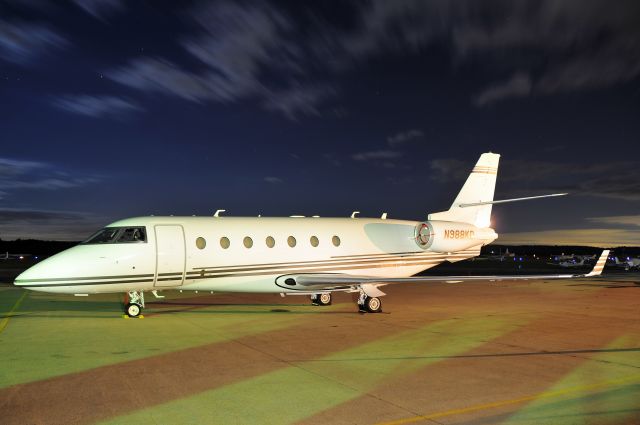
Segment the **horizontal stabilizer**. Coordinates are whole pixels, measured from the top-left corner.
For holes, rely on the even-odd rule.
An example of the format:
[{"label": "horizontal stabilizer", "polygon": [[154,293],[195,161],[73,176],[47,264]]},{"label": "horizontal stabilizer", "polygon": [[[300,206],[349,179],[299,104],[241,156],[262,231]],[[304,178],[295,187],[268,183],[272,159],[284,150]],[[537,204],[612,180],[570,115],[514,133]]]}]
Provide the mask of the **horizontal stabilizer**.
[{"label": "horizontal stabilizer", "polygon": [[557,193],[553,194],[534,196],[530,197],[516,198],[504,200],[488,201],[484,202],[466,203],[459,204],[458,207],[462,208],[479,206],[506,203],[521,201],[537,199],[543,198],[563,196],[568,195],[568,193]]}]

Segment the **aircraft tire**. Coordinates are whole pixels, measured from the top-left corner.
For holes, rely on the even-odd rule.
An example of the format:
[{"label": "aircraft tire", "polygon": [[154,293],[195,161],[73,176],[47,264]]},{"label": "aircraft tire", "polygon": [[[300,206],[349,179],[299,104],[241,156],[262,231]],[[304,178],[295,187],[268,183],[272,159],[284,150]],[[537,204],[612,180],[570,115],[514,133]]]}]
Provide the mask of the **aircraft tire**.
[{"label": "aircraft tire", "polygon": [[332,297],[330,293],[321,293],[323,294],[318,294],[316,297],[316,303],[321,306],[326,306],[331,305],[332,301]]},{"label": "aircraft tire", "polygon": [[137,317],[141,314],[142,310],[142,308],[139,304],[135,303],[128,303],[125,308],[125,312],[129,317],[133,317],[133,318]]},{"label": "aircraft tire", "polygon": [[364,306],[367,312],[374,313],[378,313],[382,311],[382,304],[380,299],[376,297],[366,297],[366,298],[364,302]]}]

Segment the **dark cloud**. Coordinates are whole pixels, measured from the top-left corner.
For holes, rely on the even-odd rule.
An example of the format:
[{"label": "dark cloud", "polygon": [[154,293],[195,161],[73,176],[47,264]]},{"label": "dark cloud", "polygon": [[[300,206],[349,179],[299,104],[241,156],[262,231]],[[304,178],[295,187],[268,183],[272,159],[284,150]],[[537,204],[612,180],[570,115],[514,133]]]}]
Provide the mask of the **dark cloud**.
[{"label": "dark cloud", "polygon": [[640,246],[640,232],[616,228],[580,228],[578,229],[566,229],[546,230],[531,232],[502,233],[499,240],[502,244],[525,245],[539,244],[542,245],[574,245],[591,246],[604,248],[609,247],[609,248],[623,246]]},{"label": "dark cloud", "polygon": [[99,182],[101,178],[97,176],[71,176],[67,173],[49,164],[35,161],[27,161],[4,158],[0,158],[0,199],[11,196],[12,191],[23,190],[59,190],[85,186]]},{"label": "dark cloud", "polygon": [[110,117],[121,118],[132,112],[138,112],[142,110],[140,106],[128,100],[113,96],[73,95],[67,95],[56,98],[52,101],[53,105],[60,109],[68,112],[97,118],[109,116]]},{"label": "dark cloud", "polygon": [[597,88],[625,82],[637,78],[640,72],[640,3],[633,0],[623,0],[614,6],[606,2],[561,1],[547,0],[537,2],[497,0],[481,2],[466,0],[453,2],[445,0],[424,1],[418,0],[376,0],[366,4],[360,12],[360,21],[355,30],[339,32],[326,23],[314,40],[314,50],[329,66],[339,70],[348,69],[360,61],[380,55],[387,51],[417,53],[432,45],[449,45],[457,63],[484,64],[488,71],[512,74],[504,82],[491,85],[474,98],[475,103],[480,106],[500,100],[532,94],[546,95],[558,92]]},{"label": "dark cloud", "polygon": [[94,17],[103,20],[115,13],[123,11],[125,7],[122,0],[72,0],[81,8]]},{"label": "dark cloud", "polygon": [[[640,201],[640,163],[633,161],[603,162],[594,162],[590,164],[580,164],[565,162],[535,161],[523,160],[502,160],[498,174],[498,182],[501,192],[509,196],[518,196],[531,195],[532,188],[541,192],[568,192],[572,195],[589,196],[617,199],[628,201]],[[432,178],[440,182],[462,182],[468,176],[473,164],[455,159],[437,159],[431,161]]]},{"label": "dark cloud", "polygon": [[325,85],[304,85],[296,83],[286,89],[275,91],[268,91],[265,95],[264,105],[266,109],[271,110],[278,111],[291,120],[296,120],[300,115],[304,115],[308,116],[313,115],[321,115],[318,104],[319,105],[326,99],[336,94],[335,90],[331,86]]},{"label": "dark cloud", "polygon": [[43,25],[21,21],[16,21],[10,22],[0,18],[0,58],[10,62],[18,63],[23,65],[31,63],[40,55],[47,53],[49,48],[63,48],[67,43],[63,37],[53,30]]},{"label": "dark cloud", "polygon": [[615,7],[606,2],[561,1],[546,0],[539,2],[482,2],[483,9],[468,2],[459,2],[453,23],[453,44],[461,61],[469,61],[477,58],[490,59],[508,69],[519,70],[523,63],[530,65],[524,74],[535,75],[528,84],[523,78],[519,85],[514,84],[496,100],[526,95],[530,91],[534,94],[545,95],[561,92],[597,88],[628,81],[640,75],[640,28],[637,24],[640,14],[640,3],[630,0],[617,2]]},{"label": "dark cloud", "polygon": [[142,58],[134,60],[127,66],[116,69],[108,73],[109,77],[117,82],[143,91],[158,92],[175,96],[192,101],[201,101],[212,98],[223,99],[228,98],[222,88],[216,87],[214,83],[210,82],[207,75],[197,75],[181,68],[175,64],[159,58]]},{"label": "dark cloud", "polygon": [[[196,35],[182,39],[181,46],[204,65],[204,69],[191,71],[164,58],[141,58],[132,60],[128,65],[113,70],[107,74],[114,81],[141,90],[166,94],[197,102],[232,102],[250,98],[260,99],[265,109],[279,112],[292,120],[301,115],[320,115],[318,105],[334,94],[334,88],[328,84],[302,80],[301,49],[291,40],[295,25],[291,18],[265,4],[247,4],[227,2],[197,6],[188,15],[196,25]],[[278,75],[278,79],[268,78],[264,75]]]},{"label": "dark cloud", "polygon": [[403,156],[403,153],[398,151],[392,150],[378,150],[374,151],[369,151],[356,153],[352,155],[352,159],[359,161],[369,161],[388,160],[392,160],[397,159]]},{"label": "dark cloud", "polygon": [[535,2],[488,1],[481,4],[470,0],[460,1],[378,0],[356,6],[358,18],[354,27],[346,30],[319,18],[309,22],[296,20],[280,8],[264,3],[243,3],[221,2],[197,6],[187,14],[194,26],[193,34],[179,41],[185,51],[204,65],[205,69],[189,70],[165,58],[138,58],[108,74],[116,81],[141,90],[165,93],[192,101],[225,102],[256,98],[269,110],[280,112],[293,120],[299,115],[319,115],[319,106],[337,92],[336,77],[366,60],[381,56],[391,51],[422,55],[428,46],[449,45],[456,62],[477,64],[479,58],[497,81],[480,90],[472,100],[479,107],[510,98],[595,88],[628,81],[640,75],[640,28],[636,25],[639,7],[633,2],[625,2],[622,12],[601,2],[568,1],[560,3],[550,0]]},{"label": "dark cloud", "polygon": [[77,213],[54,211],[39,210],[17,209],[12,209],[0,208],[0,222],[5,223],[14,223],[18,222],[26,224],[43,223],[49,223],[53,221],[59,221],[72,222],[81,219],[82,215]]},{"label": "dark cloud", "polygon": [[44,163],[35,161],[15,160],[16,159],[2,158],[0,156],[0,180],[5,179],[11,179],[23,174],[29,173],[35,170],[41,169],[48,166]]},{"label": "dark cloud", "polygon": [[268,177],[264,177],[264,181],[271,184],[279,184],[283,183],[283,180],[281,178],[272,176],[266,176]]},{"label": "dark cloud", "polygon": [[638,230],[634,228],[640,227],[640,215],[627,215],[623,216],[615,216],[593,217],[589,217],[585,219],[591,222],[617,225],[621,226],[625,228],[631,228],[636,231]]},{"label": "dark cloud", "polygon": [[33,209],[0,208],[0,238],[7,240],[21,238],[67,240],[83,240],[105,224],[105,220],[90,213],[80,212],[54,211]]},{"label": "dark cloud", "polygon": [[191,16],[194,22],[198,25],[201,35],[185,40],[183,44],[187,51],[209,66],[216,76],[230,87],[229,91],[241,95],[249,91],[254,91],[262,85],[259,81],[259,73],[263,67],[278,68],[295,60],[297,56],[295,44],[287,37],[295,25],[291,19],[273,7],[260,3],[255,3],[250,5],[233,2],[223,2],[214,4],[208,3],[193,10]]},{"label": "dark cloud", "polygon": [[484,106],[506,98],[527,96],[531,93],[532,83],[530,78],[527,74],[521,73],[514,74],[509,80],[496,84],[487,88],[477,95],[473,102],[478,106]]},{"label": "dark cloud", "polygon": [[442,183],[453,181],[457,182],[466,178],[471,170],[470,163],[456,159],[435,159],[430,161],[429,162],[429,167],[431,171],[431,177],[432,179]]},{"label": "dark cloud", "polygon": [[424,135],[423,131],[418,129],[411,129],[406,131],[400,132],[394,135],[387,138],[387,141],[390,147],[394,148],[419,139],[423,139]]}]

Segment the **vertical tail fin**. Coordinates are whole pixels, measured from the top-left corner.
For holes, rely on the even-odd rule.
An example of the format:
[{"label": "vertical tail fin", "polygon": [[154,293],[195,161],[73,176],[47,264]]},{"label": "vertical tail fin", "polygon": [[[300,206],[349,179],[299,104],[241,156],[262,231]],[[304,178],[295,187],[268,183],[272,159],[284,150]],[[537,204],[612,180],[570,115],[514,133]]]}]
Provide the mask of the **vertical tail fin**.
[{"label": "vertical tail fin", "polygon": [[436,220],[453,221],[469,223],[479,227],[490,227],[492,204],[464,207],[459,205],[487,202],[493,201],[499,161],[500,155],[492,153],[482,154],[453,203],[450,209],[447,211],[429,214],[428,220]]}]

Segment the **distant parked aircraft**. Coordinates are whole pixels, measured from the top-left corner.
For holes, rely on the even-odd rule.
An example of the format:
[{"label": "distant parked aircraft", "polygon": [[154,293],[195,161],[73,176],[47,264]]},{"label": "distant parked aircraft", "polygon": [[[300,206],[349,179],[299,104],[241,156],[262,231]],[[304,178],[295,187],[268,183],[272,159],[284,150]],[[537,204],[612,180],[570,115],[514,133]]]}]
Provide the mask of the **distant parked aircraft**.
[{"label": "distant parked aircraft", "polygon": [[21,260],[26,258],[31,257],[31,254],[12,254],[8,252],[4,254],[0,255],[0,260],[9,260],[16,259]]},{"label": "distant parked aircraft", "polygon": [[515,253],[510,253],[508,248],[506,248],[504,253],[492,254],[494,253],[490,254],[486,255],[486,254],[476,258],[476,260],[502,261],[504,261],[508,259],[511,259],[515,257]]},{"label": "distant parked aircraft", "polygon": [[632,257],[629,256],[620,258],[616,256],[613,258],[615,267],[624,268],[625,270],[640,269],[640,258]]}]

